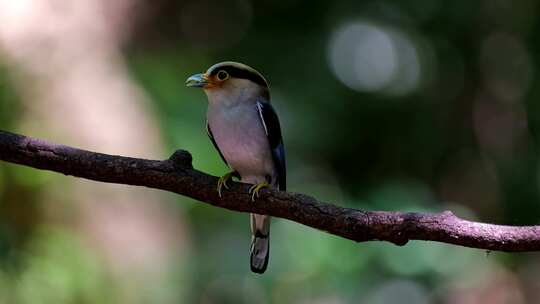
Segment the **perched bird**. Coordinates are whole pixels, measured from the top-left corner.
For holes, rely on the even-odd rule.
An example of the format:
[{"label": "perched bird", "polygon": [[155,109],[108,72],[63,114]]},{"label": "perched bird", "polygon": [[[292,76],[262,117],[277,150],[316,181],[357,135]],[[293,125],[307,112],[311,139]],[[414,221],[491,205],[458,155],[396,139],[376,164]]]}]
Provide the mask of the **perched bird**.
[{"label": "perched bird", "polygon": [[[224,161],[232,171],[221,177],[218,182],[217,191],[221,197],[222,188],[227,188],[227,181],[234,176],[239,178],[242,182],[253,184],[249,191],[254,201],[262,188],[273,187],[285,192],[286,184],[285,152],[278,117],[270,103],[270,95],[267,81],[259,72],[244,64],[233,62],[223,62],[211,66],[205,73],[193,75],[186,80],[187,87],[198,87],[203,89],[208,98],[207,121],[206,125],[208,135]],[[252,234],[250,263],[252,272],[262,273],[266,270],[269,257],[269,235],[270,217],[266,215],[250,214],[251,230]]]}]

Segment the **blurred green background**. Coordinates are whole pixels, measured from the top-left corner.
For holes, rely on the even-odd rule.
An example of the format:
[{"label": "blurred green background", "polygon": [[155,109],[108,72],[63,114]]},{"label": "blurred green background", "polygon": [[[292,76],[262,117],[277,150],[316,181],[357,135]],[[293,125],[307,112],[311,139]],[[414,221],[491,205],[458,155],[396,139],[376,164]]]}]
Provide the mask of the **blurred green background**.
[{"label": "blurred green background", "polygon": [[[343,206],[362,209],[431,212],[450,210],[466,219],[510,225],[535,225],[540,221],[539,166],[540,89],[536,75],[540,68],[540,9],[537,1],[484,0],[336,1],[232,1],[56,0],[0,0],[0,128],[100,152],[165,159],[178,147],[192,152],[196,168],[217,176],[227,171],[204,132],[206,98],[202,92],[184,87],[185,79],[217,62],[228,60],[243,62],[259,70],[270,82],[273,103],[281,119],[288,161],[288,188]],[[230,212],[159,191],[95,183],[4,163],[0,165],[0,303],[481,303],[537,303],[540,296],[540,256],[536,254],[504,254],[428,242],[411,242],[404,247],[376,242],[358,244],[281,219],[273,219],[270,265],[262,277],[249,271],[249,227],[247,214]]]}]

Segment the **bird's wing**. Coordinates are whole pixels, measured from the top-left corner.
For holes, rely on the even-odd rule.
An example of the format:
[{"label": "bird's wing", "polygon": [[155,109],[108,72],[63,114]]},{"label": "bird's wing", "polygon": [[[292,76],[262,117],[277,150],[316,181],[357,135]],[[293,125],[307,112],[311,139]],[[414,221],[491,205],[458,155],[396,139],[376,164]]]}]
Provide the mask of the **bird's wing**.
[{"label": "bird's wing", "polygon": [[211,130],[208,121],[206,121],[206,128],[207,134],[213,144],[215,148],[218,152],[221,158],[226,165],[230,167],[223,155],[218,146],[214,138]]},{"label": "bird's wing", "polygon": [[272,155],[277,172],[278,178],[278,188],[282,191],[286,191],[286,170],[285,153],[279,121],[277,114],[269,102],[257,102],[257,108],[262,124],[264,128],[272,151]]}]

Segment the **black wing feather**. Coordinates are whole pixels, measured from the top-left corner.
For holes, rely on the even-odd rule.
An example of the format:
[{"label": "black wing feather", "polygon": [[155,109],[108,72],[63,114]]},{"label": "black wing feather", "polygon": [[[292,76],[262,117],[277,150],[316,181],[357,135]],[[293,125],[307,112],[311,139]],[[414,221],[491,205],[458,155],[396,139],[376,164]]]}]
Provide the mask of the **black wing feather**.
[{"label": "black wing feather", "polygon": [[257,108],[263,125],[265,129],[272,153],[272,155],[278,176],[278,188],[282,191],[286,191],[286,171],[285,152],[282,137],[279,119],[275,111],[269,102],[257,102]]},{"label": "black wing feather", "polygon": [[[214,138],[208,122],[207,120],[206,124],[206,128],[207,134],[213,144],[215,148],[218,152],[220,156],[223,161],[228,167],[232,169],[224,157],[217,144]],[[240,174],[236,171],[233,171],[233,176],[239,179],[241,179],[241,178]]]},{"label": "black wing feather", "polygon": [[213,144],[215,148],[218,152],[221,158],[226,165],[230,167],[227,162],[219,148],[214,138],[208,122],[207,120],[206,124],[206,128],[207,134]]}]

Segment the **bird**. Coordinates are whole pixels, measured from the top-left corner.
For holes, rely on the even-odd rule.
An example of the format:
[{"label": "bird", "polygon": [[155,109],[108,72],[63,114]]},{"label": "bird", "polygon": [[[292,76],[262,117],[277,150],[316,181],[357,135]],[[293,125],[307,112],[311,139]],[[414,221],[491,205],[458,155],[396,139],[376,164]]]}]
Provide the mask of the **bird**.
[{"label": "bird", "polygon": [[[266,188],[271,188],[286,192],[286,175],[285,152],[279,119],[277,114],[270,102],[270,95],[268,83],[264,77],[254,69],[242,63],[227,61],[215,64],[208,68],[206,72],[190,76],[186,81],[186,86],[202,88],[207,96],[208,102],[206,117],[206,128],[208,136],[224,162],[232,170],[219,178],[217,185],[218,196],[222,196],[223,188],[228,189],[227,182],[234,177],[239,178],[241,182],[254,185],[248,190],[252,201],[259,197],[259,190]],[[250,259],[250,269],[255,273],[263,274],[268,267],[270,243],[270,216],[251,213],[250,218],[251,236]]]}]

